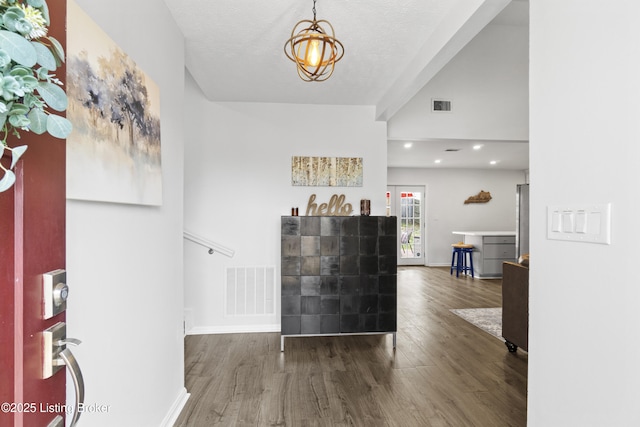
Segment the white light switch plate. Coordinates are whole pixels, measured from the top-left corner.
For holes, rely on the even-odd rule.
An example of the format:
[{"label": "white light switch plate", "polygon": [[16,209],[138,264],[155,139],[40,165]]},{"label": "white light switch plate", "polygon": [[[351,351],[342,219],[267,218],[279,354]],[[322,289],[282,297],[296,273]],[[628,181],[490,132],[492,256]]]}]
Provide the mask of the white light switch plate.
[{"label": "white light switch plate", "polygon": [[611,244],[611,203],[599,204],[563,205],[547,206],[547,238],[553,240],[560,240],[590,243]]}]

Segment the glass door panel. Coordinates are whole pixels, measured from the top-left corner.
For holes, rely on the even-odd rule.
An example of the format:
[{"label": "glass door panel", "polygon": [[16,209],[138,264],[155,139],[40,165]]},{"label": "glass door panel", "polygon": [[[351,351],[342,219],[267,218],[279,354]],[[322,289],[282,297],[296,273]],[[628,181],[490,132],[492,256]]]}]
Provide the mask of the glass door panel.
[{"label": "glass door panel", "polygon": [[423,223],[424,197],[424,187],[410,187],[390,186],[387,192],[387,208],[389,213],[398,217],[398,265],[424,265],[424,242],[423,238],[424,234]]}]

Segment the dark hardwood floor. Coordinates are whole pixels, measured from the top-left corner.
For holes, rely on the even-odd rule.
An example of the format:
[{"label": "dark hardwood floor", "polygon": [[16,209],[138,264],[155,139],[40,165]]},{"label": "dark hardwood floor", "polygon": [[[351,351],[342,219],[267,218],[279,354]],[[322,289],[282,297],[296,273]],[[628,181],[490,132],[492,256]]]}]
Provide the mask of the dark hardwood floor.
[{"label": "dark hardwood floor", "polygon": [[398,320],[397,349],[393,350],[391,335],[293,338],[286,338],[284,352],[280,353],[280,334],[273,333],[188,336],[185,340],[186,387],[191,396],[175,426],[374,426],[526,426],[527,352],[509,353],[502,341],[472,325],[449,311],[454,308],[501,307],[501,281],[451,277],[448,268],[400,267],[398,271]]}]

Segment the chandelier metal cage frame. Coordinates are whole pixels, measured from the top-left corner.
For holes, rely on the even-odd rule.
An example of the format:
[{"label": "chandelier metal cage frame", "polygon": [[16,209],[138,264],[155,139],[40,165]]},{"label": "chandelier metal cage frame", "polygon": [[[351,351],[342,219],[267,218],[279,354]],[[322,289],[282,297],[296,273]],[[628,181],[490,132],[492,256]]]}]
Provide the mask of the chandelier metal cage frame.
[{"label": "chandelier metal cage frame", "polygon": [[291,37],[286,41],[284,48],[285,53],[290,60],[296,63],[298,75],[303,80],[308,82],[315,81],[325,81],[333,74],[335,63],[344,57],[344,48],[341,42],[335,38],[335,33],[332,25],[327,20],[317,20],[315,6],[316,0],[313,1],[313,20],[301,20],[294,27],[291,33]]}]

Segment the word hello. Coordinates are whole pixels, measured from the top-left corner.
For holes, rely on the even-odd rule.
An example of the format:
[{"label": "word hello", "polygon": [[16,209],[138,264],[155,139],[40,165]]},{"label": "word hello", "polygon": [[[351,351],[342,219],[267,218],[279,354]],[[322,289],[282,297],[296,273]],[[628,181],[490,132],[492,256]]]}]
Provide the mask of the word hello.
[{"label": "word hello", "polygon": [[345,203],[345,194],[340,195],[334,194],[330,199],[329,203],[323,203],[318,206],[315,202],[316,198],[316,194],[312,194],[309,199],[306,211],[307,216],[350,216],[353,210],[351,203]]}]

